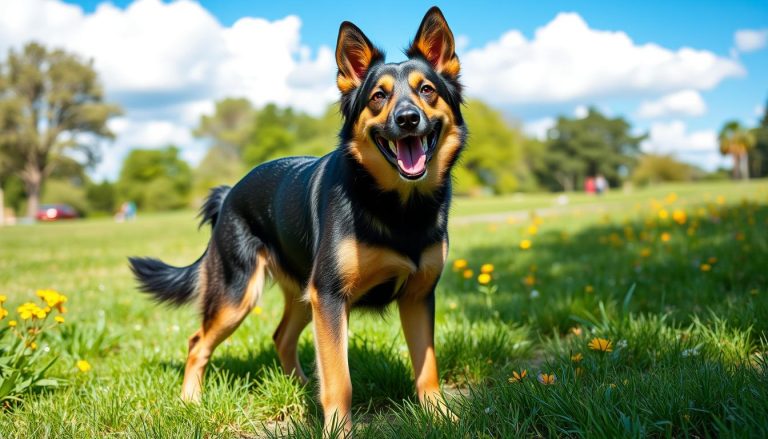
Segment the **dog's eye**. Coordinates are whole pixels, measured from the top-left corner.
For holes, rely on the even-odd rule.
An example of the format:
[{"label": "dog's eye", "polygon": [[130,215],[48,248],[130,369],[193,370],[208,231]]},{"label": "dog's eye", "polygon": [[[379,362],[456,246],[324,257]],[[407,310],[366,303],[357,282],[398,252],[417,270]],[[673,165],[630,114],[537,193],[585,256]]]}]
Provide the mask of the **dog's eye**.
[{"label": "dog's eye", "polygon": [[379,102],[386,98],[386,97],[385,93],[381,91],[378,91],[372,95],[370,101],[375,103],[378,102]]},{"label": "dog's eye", "polygon": [[433,93],[434,93],[435,89],[430,85],[426,84],[421,87],[420,92],[421,94],[430,95]]}]

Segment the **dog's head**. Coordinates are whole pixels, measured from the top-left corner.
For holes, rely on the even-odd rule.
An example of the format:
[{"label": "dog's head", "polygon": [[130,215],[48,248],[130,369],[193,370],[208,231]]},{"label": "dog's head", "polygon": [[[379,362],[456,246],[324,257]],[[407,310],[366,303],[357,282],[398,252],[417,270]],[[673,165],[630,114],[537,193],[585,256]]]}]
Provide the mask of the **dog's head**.
[{"label": "dog's head", "polygon": [[436,6],[427,12],[411,45],[407,50],[408,60],[397,64],[384,64],[384,53],[375,47],[359,28],[347,21],[341,24],[336,49],[336,59],[338,67],[337,84],[342,94],[341,107],[345,120],[342,132],[342,146],[376,181],[383,190],[395,190],[406,196],[415,189],[425,193],[434,190],[446,181],[464,143],[465,129],[461,111],[461,87],[458,80],[460,64],[455,52],[454,38],[442,13]]}]

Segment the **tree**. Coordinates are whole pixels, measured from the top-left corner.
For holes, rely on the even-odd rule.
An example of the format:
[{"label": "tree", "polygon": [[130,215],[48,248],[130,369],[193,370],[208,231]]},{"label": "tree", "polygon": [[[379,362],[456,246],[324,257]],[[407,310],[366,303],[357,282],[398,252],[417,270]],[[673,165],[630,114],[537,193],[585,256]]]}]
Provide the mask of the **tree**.
[{"label": "tree", "polygon": [[719,144],[719,148],[722,155],[731,155],[733,159],[733,179],[749,179],[748,157],[749,151],[754,146],[755,142],[754,134],[743,127],[738,121],[733,120],[725,123],[718,136]]},{"label": "tree", "polygon": [[621,179],[623,169],[627,171],[635,164],[639,151],[639,145],[647,136],[632,136],[630,124],[621,117],[608,118],[595,109],[591,107],[586,117],[572,119],[560,116],[554,127],[549,130],[544,169],[537,172],[541,181],[552,188],[559,188],[566,191],[571,191],[579,187],[586,177],[601,174],[613,185],[618,185]]},{"label": "tree", "polygon": [[226,98],[215,103],[215,110],[213,115],[202,115],[198,127],[192,132],[196,137],[212,139],[212,147],[220,149],[229,155],[241,156],[244,147],[252,133],[256,110],[246,98]]},{"label": "tree", "polygon": [[179,157],[179,149],[173,146],[164,149],[156,150],[133,149],[125,160],[118,180],[116,184],[117,192],[122,201],[134,201],[139,208],[150,210],[165,210],[185,207],[189,201],[189,196],[192,184],[192,175],[189,165]]},{"label": "tree", "polygon": [[677,182],[690,181],[705,174],[700,170],[693,166],[679,161],[670,155],[645,154],[641,156],[631,178],[633,183],[642,186],[649,184],[654,184],[664,182]]},{"label": "tree", "polygon": [[751,176],[758,178],[768,176],[768,103],[766,103],[765,112],[758,126],[752,130],[755,142],[753,147],[748,157],[750,164],[749,168]]},{"label": "tree", "polygon": [[507,123],[501,113],[479,100],[468,100],[463,115],[470,132],[466,148],[461,157],[455,173],[458,192],[468,192],[474,190],[479,186],[490,188],[494,193],[507,193],[519,189],[522,180],[526,179],[527,171],[522,160],[522,149],[525,139],[521,131]]},{"label": "tree", "polygon": [[44,181],[63,160],[77,158],[83,165],[93,165],[99,157],[99,139],[114,138],[107,126],[107,120],[120,113],[119,107],[103,102],[103,90],[91,61],[84,61],[77,56],[61,50],[49,50],[36,43],[28,43],[20,53],[11,50],[5,63],[0,65],[0,155],[4,155],[5,163],[23,181],[27,198],[27,215],[33,219],[37,210]]}]

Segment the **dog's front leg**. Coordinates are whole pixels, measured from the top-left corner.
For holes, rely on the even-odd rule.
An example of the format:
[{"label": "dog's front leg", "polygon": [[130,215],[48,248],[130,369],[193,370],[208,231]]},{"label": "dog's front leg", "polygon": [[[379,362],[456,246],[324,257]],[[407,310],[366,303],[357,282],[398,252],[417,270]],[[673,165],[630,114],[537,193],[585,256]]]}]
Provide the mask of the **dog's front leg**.
[{"label": "dog's front leg", "polygon": [[434,291],[423,297],[413,298],[407,296],[399,300],[398,305],[403,332],[408,346],[414,370],[415,382],[419,399],[422,404],[443,404],[442,397],[440,393],[438,373],[434,347],[434,332],[435,302]]},{"label": "dog's front leg", "polygon": [[326,435],[331,436],[341,427],[345,435],[351,431],[351,408],[352,388],[348,363],[348,328],[349,306],[346,300],[343,296],[311,286],[309,292],[313,318],[313,324],[317,361],[317,372],[320,384],[320,400],[324,414],[324,430]]}]

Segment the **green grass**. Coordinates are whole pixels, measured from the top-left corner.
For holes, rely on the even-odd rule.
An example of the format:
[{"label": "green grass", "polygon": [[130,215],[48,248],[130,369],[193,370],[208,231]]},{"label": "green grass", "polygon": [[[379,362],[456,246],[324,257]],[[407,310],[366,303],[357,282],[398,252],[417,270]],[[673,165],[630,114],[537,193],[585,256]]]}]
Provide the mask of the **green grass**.
[{"label": "green grass", "polygon": [[[450,259],[438,289],[437,348],[441,377],[458,420],[441,419],[416,405],[410,364],[395,312],[383,316],[352,313],[350,356],[357,437],[507,437],[530,436],[627,437],[766,437],[768,433],[768,375],[765,358],[768,340],[768,183],[673,186],[601,198],[571,197],[572,210],[544,217],[533,237],[527,232],[534,220],[452,225]],[[200,323],[194,308],[172,309],[156,305],[136,291],[125,261],[128,255],[153,255],[177,264],[188,264],[200,254],[208,237],[208,230],[198,231],[191,212],[141,216],[135,223],[116,224],[107,219],[0,229],[0,293],[9,296],[8,309],[33,299],[36,288],[55,288],[69,297],[64,333],[46,338],[40,347],[60,356],[52,375],[68,380],[65,387],[26,396],[23,403],[0,409],[0,437],[316,437],[321,427],[314,380],[306,389],[281,374],[270,338],[282,312],[282,297],[273,287],[264,295],[261,314],[254,314],[216,351],[207,374],[203,404],[187,406],[178,400],[188,337]],[[457,200],[454,217],[553,205],[553,196],[535,196],[530,204],[514,204],[514,199]],[[494,292],[489,306],[474,277],[483,263],[494,263]],[[306,371],[314,370],[311,330],[305,332],[300,342],[300,356]],[[587,342],[597,336],[612,340],[612,353],[590,351]],[[474,275],[467,280],[450,266],[458,258],[466,259]],[[542,385],[535,378],[539,372],[556,374],[555,385]],[[685,224],[678,224],[670,217],[676,208],[687,211]],[[85,358],[94,368],[88,373],[78,372],[74,363]],[[528,370],[523,382],[509,383],[513,371]],[[670,218],[661,219],[651,200],[662,203]],[[533,241],[530,250],[519,249],[523,238]],[[584,358],[576,364],[570,357],[578,352]]]}]

